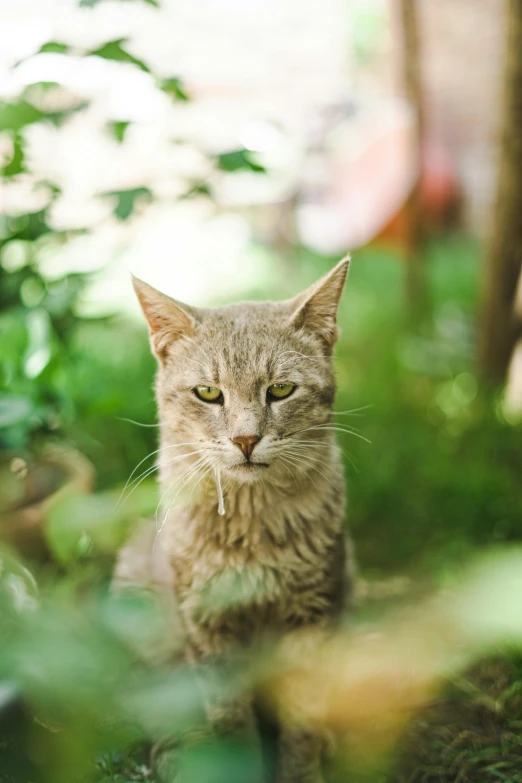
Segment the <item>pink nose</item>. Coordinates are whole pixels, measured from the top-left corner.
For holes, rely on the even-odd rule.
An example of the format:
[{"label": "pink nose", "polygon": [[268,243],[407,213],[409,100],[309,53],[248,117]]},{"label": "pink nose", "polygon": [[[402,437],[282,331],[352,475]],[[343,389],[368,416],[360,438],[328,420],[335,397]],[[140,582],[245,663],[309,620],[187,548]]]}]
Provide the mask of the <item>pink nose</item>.
[{"label": "pink nose", "polygon": [[231,439],[234,444],[240,448],[245,457],[249,459],[253,451],[255,446],[261,439],[258,435],[251,435],[249,436],[239,436]]}]

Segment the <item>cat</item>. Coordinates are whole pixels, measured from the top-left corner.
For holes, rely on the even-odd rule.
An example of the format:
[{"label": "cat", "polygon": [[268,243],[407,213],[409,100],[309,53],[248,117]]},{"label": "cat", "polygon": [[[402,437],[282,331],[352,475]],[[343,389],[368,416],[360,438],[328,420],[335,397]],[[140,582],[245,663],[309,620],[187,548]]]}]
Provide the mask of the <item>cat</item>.
[{"label": "cat", "polygon": [[[348,257],[302,294],[284,302],[246,302],[213,309],[188,307],[135,278],[133,283],[149,328],[151,348],[158,361],[156,392],[160,426],[159,477],[164,499],[161,521],[161,545],[154,547],[157,529],[152,525],[123,551],[115,575],[120,584],[154,582],[171,587],[186,659],[198,668],[272,636],[292,636],[308,628],[328,629],[335,625],[353,593],[353,556],[344,523],[345,497],[342,463],[330,417],[336,389],[332,355],[338,335],[337,309],[349,266]],[[321,780],[322,736],[287,709],[280,712],[276,782],[280,783],[316,783]],[[242,731],[255,738],[254,698],[247,693],[207,704],[210,722],[218,733]],[[162,558],[159,577],[153,550]],[[185,501],[178,498],[185,487]]]}]

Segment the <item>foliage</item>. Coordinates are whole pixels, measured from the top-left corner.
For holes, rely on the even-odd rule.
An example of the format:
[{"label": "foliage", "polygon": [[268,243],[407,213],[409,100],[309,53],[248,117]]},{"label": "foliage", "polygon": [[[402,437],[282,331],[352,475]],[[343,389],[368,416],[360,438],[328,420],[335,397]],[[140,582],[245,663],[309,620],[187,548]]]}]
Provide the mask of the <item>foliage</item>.
[{"label": "foliage", "polygon": [[[115,479],[115,466],[121,458],[121,426],[111,421],[105,435],[114,427],[118,429],[113,452],[96,439],[100,417],[118,413],[150,422],[152,407],[149,390],[141,382],[141,370],[150,363],[142,337],[137,336],[132,352],[135,361],[126,369],[127,383],[134,374],[138,391],[132,400],[126,400],[126,383],[114,368],[127,363],[126,349],[120,345],[118,336],[121,327],[108,320],[98,324],[78,318],[78,304],[85,286],[91,282],[90,275],[70,273],[47,280],[41,269],[41,256],[60,245],[65,247],[77,232],[55,231],[49,221],[50,207],[61,191],[53,182],[40,182],[25,154],[25,130],[36,123],[60,125],[89,105],[71,94],[69,107],[56,111],[52,97],[64,89],[56,83],[28,84],[14,100],[0,102],[0,130],[10,135],[13,150],[1,170],[6,182],[31,181],[33,188],[47,193],[47,204],[38,211],[1,218],[0,249],[0,450],[8,451],[38,447],[39,436],[73,437],[83,449],[97,458],[103,487]],[[81,54],[86,58],[96,57],[123,63],[153,76],[156,87],[176,101],[190,102],[190,94],[179,75],[157,76],[145,61],[132,55],[125,38],[115,38]],[[147,183],[99,194],[113,203],[113,215],[120,221],[130,220],[138,205],[150,204],[156,197]],[[207,156],[215,169],[230,173],[245,170],[261,173],[265,170],[246,149],[237,149]],[[85,376],[85,359],[88,365],[92,345],[86,345],[85,335],[94,336],[97,326],[104,332],[102,343],[112,343],[114,350],[109,367],[98,367],[94,356],[88,382]],[[79,54],[67,42],[51,40],[41,46],[39,52],[65,57]],[[213,198],[213,190],[209,182],[192,182],[180,198],[199,196]],[[131,121],[117,121],[109,124],[108,130],[119,143],[123,143]],[[125,451],[124,464],[128,466],[139,448],[132,445]],[[83,416],[91,422],[90,432],[77,424]],[[152,437],[138,436],[130,441],[151,444]],[[92,8],[98,0],[90,0],[81,4]],[[108,456],[100,459],[98,449]],[[146,0],[153,6],[156,0]]]},{"label": "foliage", "polygon": [[8,451],[27,446],[33,432],[51,433],[60,430],[73,419],[73,403],[67,371],[69,363],[67,344],[75,324],[74,306],[84,283],[82,277],[72,273],[53,283],[48,283],[39,272],[36,259],[40,242],[48,237],[49,231],[43,212],[4,220],[4,239],[0,242],[2,264],[0,268],[0,375],[1,385],[8,389],[0,397],[0,446]]},{"label": "foliage", "polygon": [[[230,742],[213,740],[205,728],[202,687],[196,674],[180,662],[149,668],[141,660],[140,649],[156,650],[165,618],[161,605],[150,595],[109,593],[103,584],[93,584],[93,570],[82,560],[66,579],[51,567],[36,570],[37,581],[23,565],[4,551],[0,579],[0,738],[2,783],[18,783],[28,779],[43,783],[139,780],[150,778],[145,746],[158,740],[184,738],[181,767],[196,782],[244,779],[246,769],[255,777],[255,766],[240,735]],[[521,747],[514,732],[521,688],[512,684],[520,669],[505,663],[484,684],[484,669],[475,670],[470,679],[462,678],[462,669],[507,639],[520,647],[520,551],[484,560],[472,570],[454,579],[449,591],[421,601],[409,613],[388,611],[386,618],[364,622],[349,633],[328,638],[323,648],[311,647],[305,660],[267,647],[253,651],[252,659],[216,664],[206,675],[206,686],[232,693],[238,681],[250,680],[266,695],[267,707],[280,699],[286,702],[303,691],[305,708],[313,716],[320,713],[351,753],[343,768],[357,771],[356,780],[389,780],[390,752],[412,717],[432,700],[434,692],[449,674],[461,691],[473,694],[473,711],[488,709],[504,742],[500,758],[506,771],[515,775]],[[481,736],[481,754],[474,747],[453,755],[451,742],[446,750],[455,769],[480,770],[489,782],[500,759],[493,743],[487,748]],[[430,752],[413,733],[414,750],[410,762]],[[456,736],[461,728],[475,731],[476,720],[460,723],[452,713]]]},{"label": "foliage", "polygon": [[351,434],[339,433],[344,450],[356,462],[354,467],[347,456],[346,469],[350,492],[350,518],[363,568],[393,571],[399,568],[425,575],[428,570],[442,580],[446,566],[466,557],[473,548],[522,539],[522,502],[517,488],[522,454],[519,428],[505,418],[500,398],[492,398],[480,388],[474,369],[475,309],[478,268],[475,246],[455,237],[432,248],[430,289],[434,300],[434,317],[417,335],[406,328],[401,302],[400,264],[382,252],[367,251],[355,259],[343,310],[344,329],[337,360],[339,384],[338,409],[344,411],[370,406],[351,415],[338,415],[339,422],[356,428],[372,445]]}]

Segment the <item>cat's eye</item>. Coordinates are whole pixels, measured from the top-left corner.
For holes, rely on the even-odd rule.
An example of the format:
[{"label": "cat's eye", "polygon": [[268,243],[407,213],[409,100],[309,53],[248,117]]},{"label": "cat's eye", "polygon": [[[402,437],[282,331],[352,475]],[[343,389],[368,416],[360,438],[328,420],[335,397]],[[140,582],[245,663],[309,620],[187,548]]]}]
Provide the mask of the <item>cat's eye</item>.
[{"label": "cat's eye", "polygon": [[223,395],[220,389],[213,387],[202,386],[198,386],[193,389],[195,394],[200,400],[211,403],[223,403]]},{"label": "cat's eye", "polygon": [[296,387],[294,384],[286,383],[275,383],[270,386],[267,391],[268,399],[277,400],[285,399],[290,396]]}]

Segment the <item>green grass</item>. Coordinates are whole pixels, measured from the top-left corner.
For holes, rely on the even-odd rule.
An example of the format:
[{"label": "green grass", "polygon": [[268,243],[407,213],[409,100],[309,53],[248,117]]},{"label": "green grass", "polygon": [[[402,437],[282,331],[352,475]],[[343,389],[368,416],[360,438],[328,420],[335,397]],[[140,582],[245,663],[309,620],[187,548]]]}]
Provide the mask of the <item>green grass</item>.
[{"label": "green grass", "polygon": [[522,779],[522,684],[520,664],[507,656],[484,662],[470,672],[467,678],[448,688],[443,698],[439,699],[422,715],[415,719],[403,743],[395,771],[389,783],[484,783],[519,783]]}]

